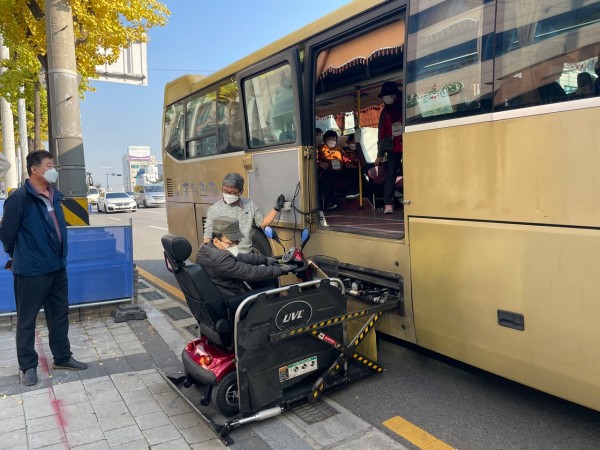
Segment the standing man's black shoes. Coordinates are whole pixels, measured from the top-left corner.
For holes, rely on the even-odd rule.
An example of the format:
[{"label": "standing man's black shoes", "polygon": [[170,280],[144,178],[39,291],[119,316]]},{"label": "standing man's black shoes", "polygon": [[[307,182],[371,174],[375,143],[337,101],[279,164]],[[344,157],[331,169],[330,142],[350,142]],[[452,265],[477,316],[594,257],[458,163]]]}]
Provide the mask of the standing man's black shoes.
[{"label": "standing man's black shoes", "polygon": [[37,371],[36,367],[32,367],[20,372],[20,380],[23,385],[28,386],[32,386],[36,384],[37,384],[38,380]]},{"label": "standing man's black shoes", "polygon": [[69,360],[60,363],[54,362],[52,366],[53,369],[61,369],[78,371],[85,370],[88,368],[87,364],[78,361],[71,357]]}]

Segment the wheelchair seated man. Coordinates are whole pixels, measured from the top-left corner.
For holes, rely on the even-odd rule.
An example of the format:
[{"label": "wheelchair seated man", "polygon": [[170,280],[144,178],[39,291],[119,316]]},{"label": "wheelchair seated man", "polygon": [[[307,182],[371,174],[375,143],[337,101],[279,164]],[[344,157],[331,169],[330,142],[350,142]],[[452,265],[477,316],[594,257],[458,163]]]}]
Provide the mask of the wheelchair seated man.
[{"label": "wheelchair seated man", "polygon": [[247,292],[243,284],[274,279],[286,274],[297,267],[290,265],[278,265],[276,259],[253,253],[238,253],[237,243],[245,236],[240,230],[238,220],[230,217],[221,216],[214,219],[213,224],[212,240],[204,244],[199,249],[195,261],[201,266],[223,297],[227,299]]}]

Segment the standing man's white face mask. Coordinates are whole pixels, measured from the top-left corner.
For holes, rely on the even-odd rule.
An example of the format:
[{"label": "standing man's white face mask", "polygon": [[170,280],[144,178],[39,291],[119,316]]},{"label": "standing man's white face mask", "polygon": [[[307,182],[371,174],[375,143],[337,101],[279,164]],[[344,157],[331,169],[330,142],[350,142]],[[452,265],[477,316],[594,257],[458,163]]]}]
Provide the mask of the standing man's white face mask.
[{"label": "standing man's white face mask", "polygon": [[383,100],[386,105],[389,105],[393,104],[396,98],[396,96],[394,95],[385,95],[387,96],[383,96]]}]

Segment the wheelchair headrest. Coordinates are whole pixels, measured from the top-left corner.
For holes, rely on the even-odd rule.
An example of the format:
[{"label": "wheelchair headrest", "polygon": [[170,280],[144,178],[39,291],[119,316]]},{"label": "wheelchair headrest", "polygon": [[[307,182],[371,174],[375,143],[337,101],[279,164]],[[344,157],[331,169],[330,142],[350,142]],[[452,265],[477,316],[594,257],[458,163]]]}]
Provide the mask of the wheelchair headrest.
[{"label": "wheelchair headrest", "polygon": [[161,238],[161,242],[165,251],[169,253],[177,262],[181,262],[186,261],[191,254],[192,248],[190,243],[185,237],[173,235],[168,233]]}]

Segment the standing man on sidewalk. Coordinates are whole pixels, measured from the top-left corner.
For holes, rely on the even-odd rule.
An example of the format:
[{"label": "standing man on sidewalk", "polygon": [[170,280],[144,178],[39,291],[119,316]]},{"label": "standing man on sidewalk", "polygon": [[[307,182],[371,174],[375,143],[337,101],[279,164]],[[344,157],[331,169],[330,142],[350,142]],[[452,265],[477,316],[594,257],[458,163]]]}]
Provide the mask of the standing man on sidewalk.
[{"label": "standing man on sidewalk", "polygon": [[54,167],[53,155],[44,149],[27,154],[27,170],[29,178],[22,187],[13,192],[5,201],[3,220],[0,227],[0,241],[11,258],[4,269],[13,270],[17,318],[16,346],[22,384],[29,386],[37,384],[38,355],[35,350],[35,331],[37,315],[43,306],[48,327],[50,348],[54,357],[53,369],[86,370],[87,365],[72,358],[68,336],[68,284],[66,268],[67,248],[67,229],[60,203],[64,196],[52,186],[57,181],[58,173]]}]

